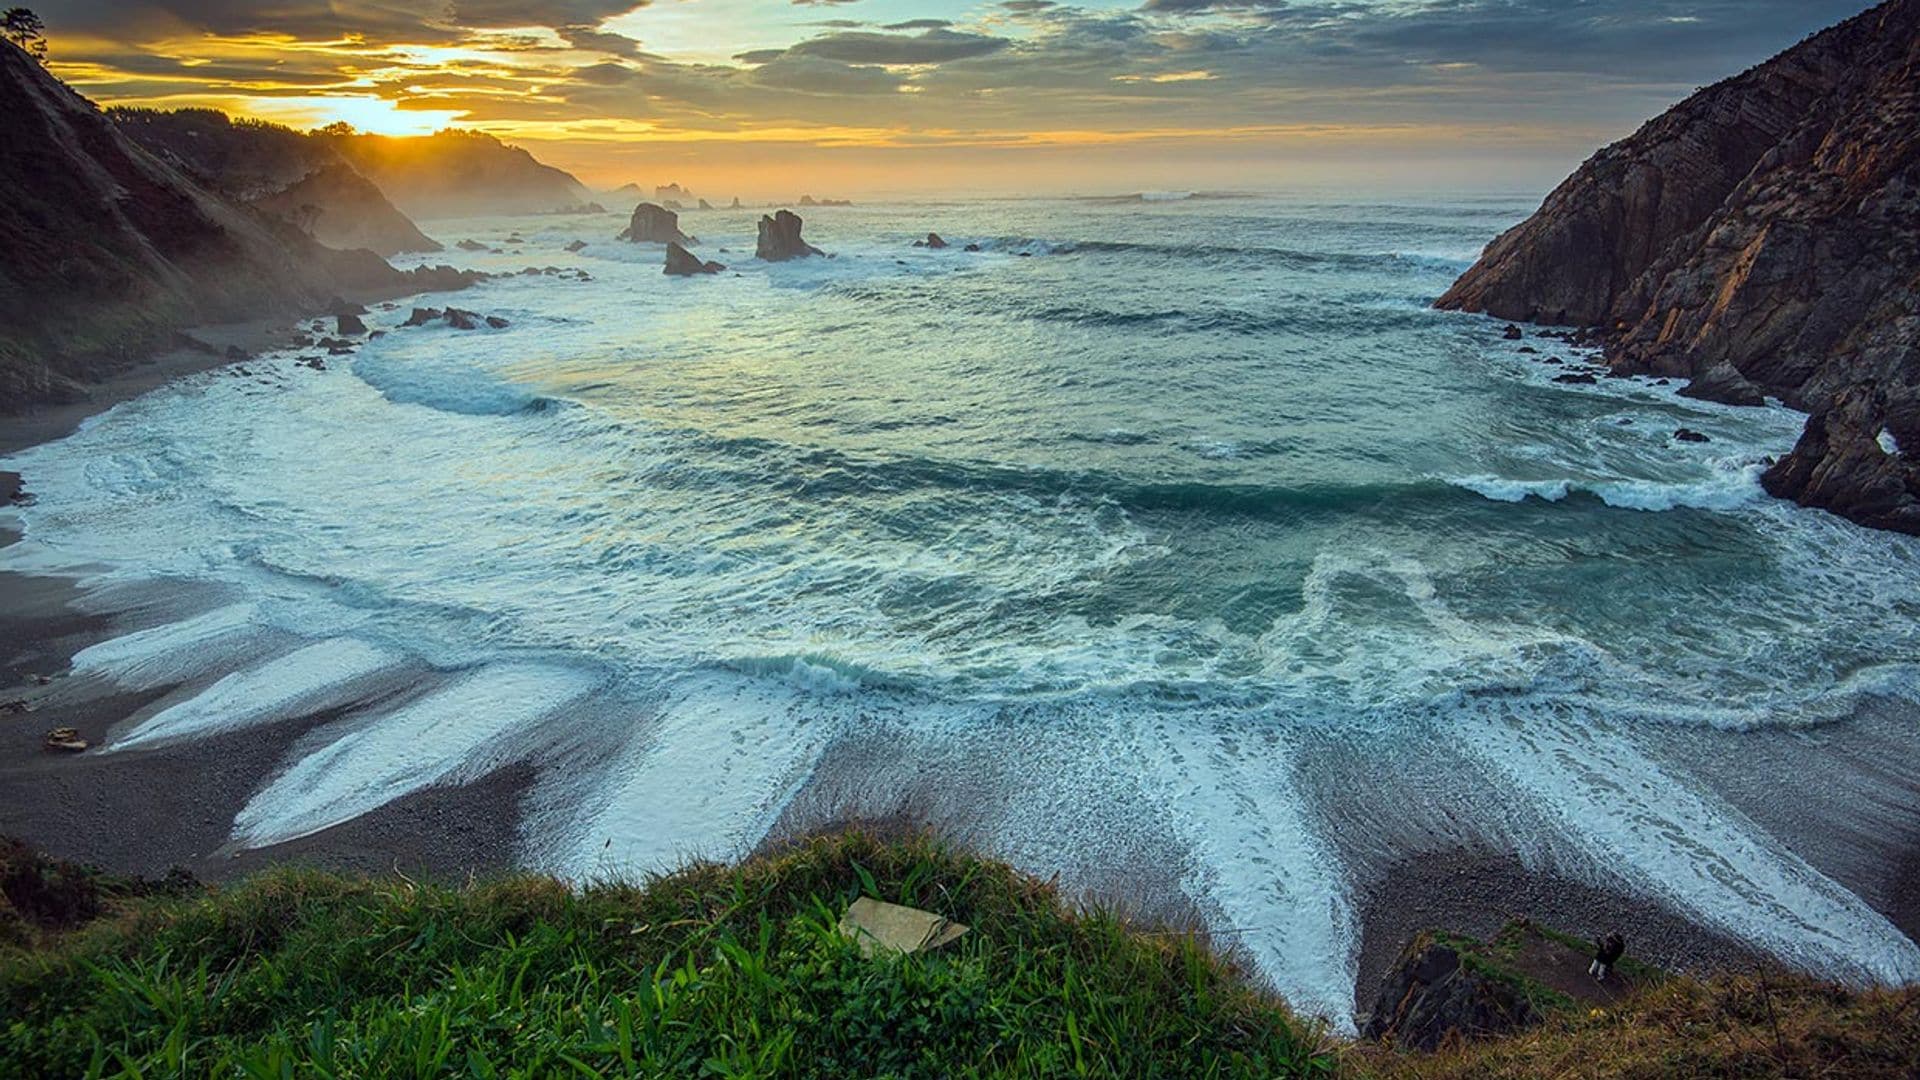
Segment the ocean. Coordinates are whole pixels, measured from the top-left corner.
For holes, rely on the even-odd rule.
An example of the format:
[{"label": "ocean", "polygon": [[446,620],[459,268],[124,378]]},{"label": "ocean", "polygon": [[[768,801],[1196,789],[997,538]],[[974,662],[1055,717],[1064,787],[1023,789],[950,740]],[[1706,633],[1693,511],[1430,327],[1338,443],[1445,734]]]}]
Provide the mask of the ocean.
[{"label": "ocean", "polygon": [[[424,301],[507,318],[506,329],[400,328],[410,304],[366,317],[387,334],[313,371],[296,349],[195,376],[91,418],[75,435],[3,459],[38,494],[0,568],[79,578],[104,611],[130,596],[123,633],[77,656],[76,671],[169,693],[114,733],[106,753],[137,753],[337,708],[256,790],[233,824],[233,845],[254,848],[316,833],[426,787],[467,781],[516,760],[540,767],[517,843],[526,864],[584,878],[745,854],[772,832],[860,815],[930,817],[1018,865],[1100,894],[1158,885],[1185,897],[1303,1010],[1342,1019],[1354,1010],[1358,888],[1420,853],[1471,847],[1652,899],[1792,965],[1852,981],[1920,980],[1920,951],[1886,919],[1876,852],[1918,831],[1900,773],[1821,747],[1871,722],[1899,746],[1920,696],[1920,543],[1766,498],[1757,477],[1805,419],[1782,405],[1744,410],[1690,400],[1650,378],[1555,382],[1594,359],[1564,342],[1429,306],[1491,238],[1537,206],[1536,193],[1387,201],[1319,196],[934,201],[806,210],[806,236],[833,256],[768,266],[752,258],[756,210],[684,213],[699,255],[731,265],[716,278],[665,278],[660,247],[616,241],[624,215],[426,221],[449,252],[412,260],[508,271],[553,266],[591,276],[518,275]],[[935,229],[951,248],[909,247]]]}]

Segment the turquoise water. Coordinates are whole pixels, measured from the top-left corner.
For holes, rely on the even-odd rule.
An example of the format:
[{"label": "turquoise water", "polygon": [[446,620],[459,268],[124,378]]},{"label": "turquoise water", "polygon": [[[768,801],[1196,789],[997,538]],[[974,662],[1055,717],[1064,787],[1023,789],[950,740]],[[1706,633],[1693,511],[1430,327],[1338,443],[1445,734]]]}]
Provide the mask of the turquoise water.
[{"label": "turquoise water", "polygon": [[[1342,1017],[1351,1008],[1355,885],[1379,858],[1457,842],[1483,844],[1658,898],[1805,967],[1861,978],[1920,977],[1920,952],[1856,894],[1827,856],[1739,801],[1700,759],[1674,752],[1674,731],[1778,737],[1848,717],[1866,697],[1912,698],[1920,547],[1765,498],[1756,483],[1766,455],[1789,448],[1803,418],[1781,407],[1742,410],[1686,400],[1649,380],[1552,381],[1589,359],[1548,338],[1505,341],[1497,324],[1428,307],[1492,236],[1530,212],[1531,198],[1494,195],[1408,205],[1301,198],[948,202],[813,211],[806,235],[836,257],[770,266],[751,259],[753,214],[691,213],[681,224],[734,271],[706,280],[664,278],[659,247],[614,242],[619,216],[429,222],[442,242],[473,236],[503,251],[433,257],[489,269],[584,267],[593,281],[516,275],[454,300],[512,321],[506,330],[398,329],[317,373],[282,355],[196,378],[102,414],[73,437],[12,458],[37,493],[11,566],[83,576],[97,590],[154,577],[217,586],[218,596],[81,657],[83,672],[179,689],[116,736],[125,753],[278,720],[431,667],[430,685],[311,735],[235,821],[235,843],[262,845],[326,828],[412,791],[523,758],[546,766],[523,844],[528,862],[583,874],[745,849],[808,806],[878,812],[912,792],[1017,861],[1094,883],[1150,850],[1213,919],[1238,929],[1279,986],[1305,1006]],[[1326,755],[1359,762],[1366,783],[1327,784]],[[1382,834],[1377,809],[1399,802],[1416,825]],[[907,246],[932,228],[955,245],[941,252]]]}]

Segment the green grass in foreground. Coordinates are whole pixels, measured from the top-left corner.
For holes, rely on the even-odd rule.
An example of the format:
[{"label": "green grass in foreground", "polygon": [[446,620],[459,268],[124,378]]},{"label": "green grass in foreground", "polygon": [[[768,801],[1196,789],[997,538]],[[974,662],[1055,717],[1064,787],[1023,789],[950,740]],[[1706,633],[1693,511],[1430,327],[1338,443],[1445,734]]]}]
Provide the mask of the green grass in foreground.
[{"label": "green grass in foreground", "polygon": [[[1139,934],[1109,914],[1071,912],[1048,885],[923,839],[889,844],[855,834],[818,840],[735,868],[699,866],[641,885],[605,884],[577,892],[547,878],[514,878],[457,890],[283,868],[195,899],[140,898],[123,902],[118,915],[36,947],[0,950],[0,1076],[493,1077],[834,1077],[1060,1076],[1277,1077],[1329,1075],[1336,1066],[1328,1042],[1190,936]],[[866,959],[834,929],[842,909],[861,894],[938,910],[973,930],[937,954]]]}]

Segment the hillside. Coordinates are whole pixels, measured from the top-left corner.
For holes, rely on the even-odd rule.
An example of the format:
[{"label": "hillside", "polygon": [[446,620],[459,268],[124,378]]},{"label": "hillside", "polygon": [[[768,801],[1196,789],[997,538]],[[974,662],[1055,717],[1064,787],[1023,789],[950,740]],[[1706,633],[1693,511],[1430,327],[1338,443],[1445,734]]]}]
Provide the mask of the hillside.
[{"label": "hillside", "polygon": [[160,110],[112,108],[107,113],[123,133],[206,188],[301,229],[326,246],[337,248],[365,248],[386,257],[405,252],[436,252],[442,248],[388,201],[378,187],[352,169],[325,136],[299,133],[281,126],[255,121],[236,121],[217,111],[205,109]]},{"label": "hillside", "polygon": [[1813,414],[1802,440],[1765,475],[1769,491],[1876,526],[1920,534],[1920,464],[1900,447],[1920,447],[1920,139],[1920,0],[1890,0],[1734,78],[1705,89],[1587,161],[1530,219],[1498,238],[1437,305],[1509,319],[1596,328],[1617,371],[1690,378],[1694,395],[1745,404],[1770,394]]},{"label": "hillside", "polygon": [[135,144],[97,109],[11,43],[0,47],[0,234],[8,239],[0,272],[0,413],[42,402],[84,400],[87,382],[132,364],[188,326],[313,311],[340,294],[395,295],[460,285],[472,278],[450,271],[398,272],[373,252],[329,249],[293,228],[223,199]]},{"label": "hillside", "polygon": [[[0,842],[0,1072],[9,1075],[489,1076],[980,1077],[1116,1076],[1470,1078],[1912,1076],[1920,1065],[1920,990],[1858,992],[1781,974],[1730,975],[1704,981],[1647,974],[1577,1002],[1529,977],[1526,956],[1540,930],[1485,945],[1450,936],[1464,981],[1429,988],[1462,1007],[1448,1023],[1482,1014],[1471,995],[1531,1002],[1532,1028],[1473,1034],[1449,1029],[1431,1052],[1404,1041],[1344,1043],[1301,1021],[1203,938],[1068,905],[1050,885],[927,839],[885,841],[856,833],[810,840],[728,868],[704,863],[643,883],[602,882],[583,889],[531,875],[448,888],[398,875],[362,879],[286,867],[219,888],[176,875],[157,881],[116,879]],[[836,926],[842,912],[862,896],[929,908],[968,928],[930,952],[866,954]]]},{"label": "hillside", "polygon": [[592,194],[570,174],[537,161],[526,151],[478,132],[444,131],[429,137],[401,138],[339,132],[322,135],[359,172],[375,183],[402,211],[415,218],[556,212],[583,208],[588,205]]}]

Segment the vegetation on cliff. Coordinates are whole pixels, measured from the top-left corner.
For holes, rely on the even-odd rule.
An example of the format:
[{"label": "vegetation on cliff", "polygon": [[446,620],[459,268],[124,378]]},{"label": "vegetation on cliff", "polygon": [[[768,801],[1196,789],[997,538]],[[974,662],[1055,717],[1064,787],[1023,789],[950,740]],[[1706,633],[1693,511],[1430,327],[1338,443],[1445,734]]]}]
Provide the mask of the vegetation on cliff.
[{"label": "vegetation on cliff", "polygon": [[[372,880],[283,867],[226,887],[112,878],[0,842],[0,1073],[12,1075],[823,1077],[1072,1076],[1255,1077],[1910,1077],[1920,1065],[1920,990],[1857,992],[1779,974],[1734,975],[1703,982],[1635,969],[1615,999],[1594,1008],[1525,975],[1524,952],[1541,942],[1580,945],[1537,928],[1484,943],[1430,933],[1422,941],[1457,949],[1475,977],[1528,1004],[1530,1028],[1478,1039],[1451,1032],[1433,1052],[1334,1040],[1298,1018],[1194,934],[1139,927],[1104,911],[1070,908],[1050,885],[926,839],[884,841],[857,833],[811,840],[730,868],[702,864],[641,884],[605,882],[577,890],[549,878],[524,875],[448,889],[395,874]],[[972,928],[932,953],[867,957],[836,928],[840,912],[862,895],[934,909]]]}]

